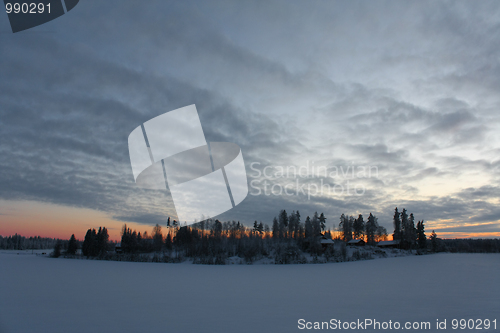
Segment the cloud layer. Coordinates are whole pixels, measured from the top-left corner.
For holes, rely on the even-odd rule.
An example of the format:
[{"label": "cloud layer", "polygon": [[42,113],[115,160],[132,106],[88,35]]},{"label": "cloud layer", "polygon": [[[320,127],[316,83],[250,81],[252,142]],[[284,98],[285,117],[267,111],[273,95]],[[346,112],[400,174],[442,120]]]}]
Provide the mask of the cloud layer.
[{"label": "cloud layer", "polygon": [[[108,1],[104,3],[89,1],[57,20],[23,33],[3,34],[0,52],[0,199],[15,200],[27,199],[105,211],[118,220],[149,224],[162,223],[175,212],[169,194],[135,187],[128,157],[127,136],[136,126],[162,113],[196,103],[207,140],[233,142],[241,146],[255,194],[267,181],[249,166],[257,161],[258,169],[305,165],[312,162],[331,171],[342,166],[375,166],[378,177],[328,177],[322,181],[332,185],[350,182],[364,187],[363,195],[250,195],[242,204],[219,218],[270,223],[280,209],[299,209],[304,216],[324,210],[331,226],[337,225],[340,214],[376,213],[381,224],[391,230],[391,213],[395,206],[404,207],[439,230],[500,233],[498,203],[500,196],[499,163],[500,49],[500,5],[496,2],[430,2],[403,3],[379,1],[369,2],[303,1],[244,2],[162,1]],[[321,184],[322,176],[306,177],[280,177],[267,180],[271,185]],[[6,15],[0,22],[0,29],[9,30]]]}]

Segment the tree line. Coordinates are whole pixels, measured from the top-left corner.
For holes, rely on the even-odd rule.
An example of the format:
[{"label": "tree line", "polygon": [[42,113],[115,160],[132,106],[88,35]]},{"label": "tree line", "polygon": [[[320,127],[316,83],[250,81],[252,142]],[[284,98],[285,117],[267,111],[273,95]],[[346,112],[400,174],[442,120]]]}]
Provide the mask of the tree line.
[{"label": "tree line", "polygon": [[37,236],[33,237],[26,237],[16,234],[15,235],[4,237],[0,235],[0,249],[9,250],[26,250],[49,249],[53,249],[56,245],[58,241],[62,244],[67,243],[67,241],[55,238],[49,238]]},{"label": "tree line", "polygon": [[[213,264],[223,264],[228,258],[235,257],[242,258],[249,263],[262,258],[274,258],[275,263],[298,263],[307,261],[305,257],[322,258],[327,261],[342,261],[349,260],[346,249],[346,243],[357,239],[364,240],[369,246],[388,239],[387,229],[378,224],[378,218],[370,213],[365,223],[362,213],[355,217],[343,214],[335,231],[326,228],[327,217],[323,213],[315,213],[311,216],[307,216],[303,222],[299,211],[286,212],[282,209],[273,220],[271,226],[257,221],[253,222],[253,227],[248,227],[239,222],[233,221],[222,222],[216,219],[208,219],[189,226],[182,226],[176,221],[167,220],[166,226],[155,225],[151,233],[134,231],[125,224],[121,231],[121,241],[115,249],[115,244],[109,241],[107,228],[88,229],[81,247],[83,256],[120,260],[178,262],[187,257],[192,259],[194,263]],[[404,209],[400,212],[395,208],[393,220],[394,230],[392,237],[399,248],[407,250],[418,250],[418,253],[447,251],[454,252],[499,252],[499,240],[443,240],[438,238],[435,232],[427,239],[423,220],[415,222],[414,214]],[[80,245],[73,234],[71,239],[66,242],[67,254],[74,255]],[[324,240],[335,240],[336,246],[325,246]],[[353,260],[363,258],[359,251],[353,254]]]},{"label": "tree line", "polygon": [[[188,226],[180,226],[177,221],[168,219],[165,227],[158,224],[154,227],[151,234],[139,232],[130,228],[125,224],[122,229],[117,258],[139,258],[141,254],[154,253],[163,254],[162,261],[179,261],[183,257],[189,257],[200,263],[221,263],[227,258],[237,256],[249,263],[264,257],[274,256],[276,263],[305,262],[305,255],[316,257],[322,256],[339,261],[346,260],[345,242],[354,239],[366,239],[369,245],[374,245],[377,241],[387,239],[387,230],[379,225],[377,217],[370,213],[366,224],[361,214],[356,218],[342,214],[338,230],[332,231],[326,228],[327,218],[324,213],[315,212],[312,216],[307,216],[303,221],[299,211],[288,212],[283,209],[272,221],[271,226],[257,221],[253,222],[253,227],[248,227],[239,222],[233,221],[222,222],[216,219],[210,219]],[[98,230],[88,229],[82,248],[83,255],[93,257],[106,255],[106,247],[98,242],[100,233],[107,235],[105,227]],[[322,240],[338,240],[337,254],[333,246],[327,247],[322,245]]]}]

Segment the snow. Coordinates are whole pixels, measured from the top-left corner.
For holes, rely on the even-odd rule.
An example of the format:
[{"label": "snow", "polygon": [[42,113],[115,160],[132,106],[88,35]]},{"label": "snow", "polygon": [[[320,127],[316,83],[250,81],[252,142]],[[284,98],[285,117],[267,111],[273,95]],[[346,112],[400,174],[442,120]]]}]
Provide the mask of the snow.
[{"label": "snow", "polygon": [[453,318],[485,318],[500,321],[499,300],[500,254],[439,254],[420,256],[410,256],[327,264],[285,265],[241,265],[211,266],[188,264],[140,263],[54,258],[3,251],[0,256],[0,333],[85,332],[299,332],[298,319],[315,322],[336,319],[346,321],[369,318],[381,321],[430,321],[434,326],[437,319],[448,319],[448,331]]}]

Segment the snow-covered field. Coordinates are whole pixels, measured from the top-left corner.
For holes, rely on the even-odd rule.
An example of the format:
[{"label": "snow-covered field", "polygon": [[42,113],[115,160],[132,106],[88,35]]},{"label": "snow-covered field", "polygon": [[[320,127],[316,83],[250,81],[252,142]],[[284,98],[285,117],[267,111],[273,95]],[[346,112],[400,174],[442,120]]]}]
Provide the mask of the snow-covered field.
[{"label": "snow-covered field", "polygon": [[0,333],[21,332],[66,332],[104,332],[298,332],[298,319],[314,322],[335,319],[346,321],[369,318],[382,322],[391,320],[401,322],[430,321],[434,333],[436,320],[447,320],[447,331],[451,331],[452,318],[497,319],[497,330],[489,329],[500,333],[500,254],[442,254],[401,257],[363,261],[312,265],[248,265],[209,266],[186,264],[115,262],[54,258],[3,251],[0,255]]}]

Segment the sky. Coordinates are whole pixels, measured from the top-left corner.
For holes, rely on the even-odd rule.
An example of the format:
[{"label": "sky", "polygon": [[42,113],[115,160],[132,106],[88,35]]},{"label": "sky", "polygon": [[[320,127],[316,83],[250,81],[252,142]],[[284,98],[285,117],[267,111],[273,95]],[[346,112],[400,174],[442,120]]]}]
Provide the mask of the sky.
[{"label": "sky", "polygon": [[232,142],[240,145],[245,163],[250,192],[245,201],[218,217],[221,221],[238,220],[250,226],[255,220],[270,224],[280,210],[299,210],[303,217],[324,211],[329,229],[338,227],[340,214],[368,216],[371,211],[391,235],[393,208],[405,209],[441,237],[500,237],[500,65],[500,4],[496,1],[243,1],[112,1],[82,0],[71,12],[45,24],[13,35],[6,14],[0,17],[0,235],[20,234],[68,238],[73,233],[81,240],[88,228],[106,226],[115,240],[124,222],[140,231],[149,230],[157,223],[164,226],[168,216],[177,216],[169,191],[145,190],[135,185],[128,152],[127,136],[140,124],[166,112],[195,103],[206,139],[210,142]]}]

